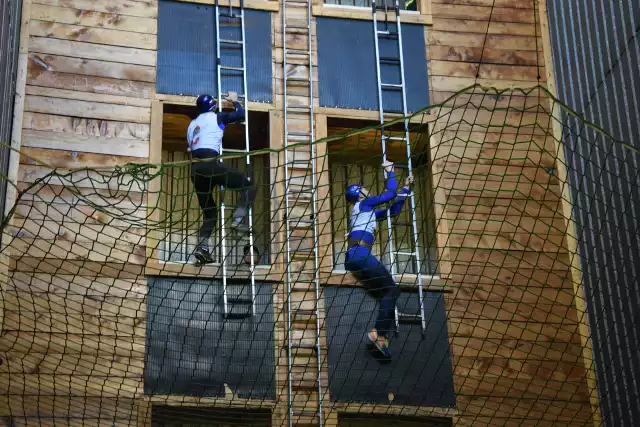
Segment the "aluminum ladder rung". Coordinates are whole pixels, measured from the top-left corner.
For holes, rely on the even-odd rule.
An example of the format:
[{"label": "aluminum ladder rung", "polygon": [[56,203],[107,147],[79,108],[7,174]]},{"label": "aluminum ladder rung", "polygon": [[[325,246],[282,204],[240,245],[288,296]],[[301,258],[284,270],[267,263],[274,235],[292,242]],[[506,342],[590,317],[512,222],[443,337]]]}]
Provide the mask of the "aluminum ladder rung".
[{"label": "aluminum ladder rung", "polygon": [[389,31],[390,30],[381,31],[379,31],[379,29],[377,33],[385,38],[393,39],[397,39],[398,37],[398,33]]},{"label": "aluminum ladder rung", "polygon": [[311,344],[300,343],[296,344],[291,344],[290,348],[291,347],[293,349],[300,349],[317,350],[316,345],[317,344]]},{"label": "aluminum ladder rung", "polygon": [[419,314],[409,314],[398,312],[397,314],[398,318],[398,322],[404,324],[417,324],[421,325],[422,323],[422,316]]},{"label": "aluminum ladder rung", "polygon": [[219,65],[219,68],[225,70],[235,71],[239,71],[244,73],[245,69],[244,67],[235,67],[231,66]]},{"label": "aluminum ladder rung", "polygon": [[229,303],[240,304],[253,304],[254,302],[252,298],[234,297],[229,297],[228,300]]},{"label": "aluminum ladder rung", "polygon": [[243,13],[227,13],[221,12],[223,13],[219,13],[218,16],[221,17],[232,19],[242,19],[243,17]]},{"label": "aluminum ladder rung", "polygon": [[236,313],[231,311],[225,314],[224,313],[224,318],[231,319],[243,319],[252,317],[254,315],[250,312],[246,313]]},{"label": "aluminum ladder rung", "polygon": [[[294,25],[288,24],[286,27],[287,30],[291,29],[296,30],[304,30],[309,31],[309,27],[308,26],[300,25]],[[301,33],[296,33],[299,34]]]},{"label": "aluminum ladder rung", "polygon": [[396,255],[407,256],[414,256],[414,257],[418,255],[417,252],[412,252],[398,251],[397,250]]},{"label": "aluminum ladder rung", "polygon": [[379,62],[391,65],[399,65],[400,61],[400,59],[399,58],[389,57],[380,57],[379,60]]},{"label": "aluminum ladder rung", "polygon": [[295,49],[287,48],[286,51],[287,54],[302,55],[306,56],[310,56],[310,54],[308,50]]},{"label": "aluminum ladder rung", "polygon": [[308,78],[304,77],[292,76],[288,76],[287,78],[287,82],[291,81],[292,82],[308,82]]},{"label": "aluminum ladder rung", "polygon": [[308,132],[287,132],[287,135],[290,136],[308,137],[312,135]]},{"label": "aluminum ladder rung", "polygon": [[[382,138],[386,140],[401,141],[407,141],[406,137],[399,137],[389,136],[383,135]],[[395,165],[398,166],[400,165]]]},{"label": "aluminum ladder rung", "polygon": [[244,44],[245,43],[241,40],[240,40],[221,39],[220,38],[220,43],[229,44],[231,44],[243,46]]},{"label": "aluminum ladder rung", "polygon": [[307,106],[286,106],[287,111],[295,114],[300,113],[306,113],[310,111],[311,109],[311,107]]},{"label": "aluminum ladder rung", "polygon": [[390,90],[403,91],[404,89],[404,85],[400,84],[385,83],[381,83],[381,87],[384,89]]},{"label": "aluminum ladder rung", "polygon": [[314,391],[318,389],[318,386],[314,384],[297,384],[294,382],[292,382],[292,387],[298,390],[307,391]]}]

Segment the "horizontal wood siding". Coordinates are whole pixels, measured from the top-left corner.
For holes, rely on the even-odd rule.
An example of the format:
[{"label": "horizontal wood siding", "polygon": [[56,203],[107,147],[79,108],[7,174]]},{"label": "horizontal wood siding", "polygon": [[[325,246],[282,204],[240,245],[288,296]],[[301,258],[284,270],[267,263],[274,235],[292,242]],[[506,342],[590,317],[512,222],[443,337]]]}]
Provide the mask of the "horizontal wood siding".
[{"label": "horizontal wood siding", "polygon": [[[446,294],[458,409],[457,426],[555,425],[582,426],[592,422],[575,305],[558,180],[546,170],[554,167],[557,157],[549,119],[536,105],[547,107],[545,98],[508,96],[502,101],[479,95],[463,95],[443,108],[434,126],[433,159],[438,208],[446,217],[443,255],[450,261],[444,274],[452,282],[453,294]],[[475,83],[500,88],[525,88],[546,83],[539,16],[532,0],[433,0],[433,25],[429,40],[432,101],[443,102],[457,91]],[[508,108],[510,112],[492,111],[495,107]],[[454,129],[444,129],[454,123]]]},{"label": "horizontal wood siding", "polygon": [[[109,188],[126,191],[114,181],[101,183],[93,173],[84,176],[96,179],[93,184],[76,174],[68,180],[48,180],[48,186],[26,194],[17,207],[13,225],[11,270],[4,298],[4,330],[0,340],[0,397],[0,416],[12,415],[16,425],[135,425],[138,411],[134,399],[142,393],[146,320],[146,281],[140,268],[145,262],[145,230],[95,210],[90,204],[124,207],[130,218],[143,219],[146,213],[145,195],[135,190],[122,200],[116,193],[108,194]],[[149,155],[150,109],[155,90],[157,1],[27,0],[29,15],[23,18],[28,26],[26,79],[18,187],[23,190],[55,168],[110,167],[131,162],[146,162]],[[75,196],[63,188],[73,182],[80,194]]]},{"label": "horizontal wood siding", "polygon": [[[465,94],[437,111],[440,115],[431,128],[435,135],[432,162],[441,275],[447,280],[447,308],[459,426],[576,426],[589,424],[591,415],[569,264],[559,180],[546,170],[557,165],[554,141],[546,131],[551,120],[535,108],[544,98],[516,96],[498,101]],[[117,206],[142,225],[147,213],[147,194],[114,181],[93,180],[97,174],[84,172],[73,181],[77,194],[64,187],[71,182],[59,177],[37,191],[27,191],[15,210],[10,277],[4,293],[4,330],[0,338],[0,417],[12,415],[17,425],[30,425],[40,418],[40,425],[53,425],[53,416],[66,425],[143,425],[136,399],[142,392],[146,321],[145,230],[97,210],[94,205]],[[155,101],[157,0],[24,0],[27,7],[24,72],[24,104],[18,189],[23,191],[56,168],[110,166],[149,161],[152,105]],[[432,0],[433,26],[426,30],[432,103],[440,103],[462,89],[477,82],[487,86],[528,88],[545,82],[546,72],[537,11],[529,0]],[[313,49],[311,61],[292,51],[286,71],[290,77],[303,78],[313,69],[314,100],[305,80],[288,86],[289,113],[289,132],[309,132],[310,118],[303,108],[318,100],[315,23],[307,34],[304,9],[287,9],[290,31],[283,35],[281,13],[272,14],[273,82],[274,106],[270,126],[271,148],[282,148],[283,74],[282,40],[293,50]],[[311,262],[299,257],[292,266],[298,278],[291,301],[294,309],[292,342],[303,345],[294,353],[294,424],[307,427],[318,424],[315,389],[316,357],[305,345],[315,342],[315,291],[309,283]],[[281,287],[274,299],[277,344],[277,390],[281,395],[273,417],[279,426],[288,417],[284,296]],[[319,173],[321,265],[324,274],[332,269],[330,183],[327,171]],[[324,395],[326,425],[337,424],[337,412],[440,413],[437,409],[331,403]],[[282,155],[272,154],[273,176],[278,178],[273,229],[282,243]],[[305,165],[290,169],[293,191],[309,184],[309,168]],[[300,224],[295,249],[314,244],[308,227]],[[454,108],[472,101],[479,107],[511,107],[510,113]],[[316,137],[327,136],[327,115],[317,115]],[[309,202],[300,198],[291,213],[304,217]],[[276,248],[275,268],[283,264],[282,248]],[[318,155],[327,154],[327,144],[319,144]],[[325,323],[321,296],[320,324]],[[446,128],[447,122],[461,125],[454,129]],[[320,367],[326,384],[327,369]]]}]

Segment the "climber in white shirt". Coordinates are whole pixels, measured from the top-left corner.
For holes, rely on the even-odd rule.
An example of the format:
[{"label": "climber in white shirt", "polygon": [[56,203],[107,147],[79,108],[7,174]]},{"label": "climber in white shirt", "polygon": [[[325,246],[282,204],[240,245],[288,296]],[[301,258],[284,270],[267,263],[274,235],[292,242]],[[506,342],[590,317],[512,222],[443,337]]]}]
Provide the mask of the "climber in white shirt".
[{"label": "climber in white shirt", "polygon": [[211,160],[223,154],[222,141],[225,125],[241,121],[245,118],[245,112],[240,103],[235,92],[229,92],[227,100],[233,103],[236,111],[230,112],[216,112],[216,101],[211,95],[202,95],[198,97],[196,104],[199,116],[190,123],[187,133],[188,150],[191,154],[192,158],[200,160],[193,163],[191,177],[204,218],[199,233],[199,240],[194,255],[199,262],[204,264],[213,262],[208,245],[209,239],[217,224],[218,212],[217,204],[212,195],[212,191],[215,186],[222,185],[226,189],[243,192],[236,205],[231,226],[236,229],[244,228],[243,220],[256,195],[257,190],[256,186],[247,175],[226,165],[220,160]]}]

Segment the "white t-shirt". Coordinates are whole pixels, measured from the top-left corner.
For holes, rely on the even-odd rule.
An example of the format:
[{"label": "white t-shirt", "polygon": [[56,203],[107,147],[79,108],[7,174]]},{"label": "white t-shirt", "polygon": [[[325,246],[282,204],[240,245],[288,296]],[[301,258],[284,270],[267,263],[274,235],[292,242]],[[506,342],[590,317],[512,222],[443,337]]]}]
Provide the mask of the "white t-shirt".
[{"label": "white t-shirt", "polygon": [[216,112],[212,111],[200,114],[200,115],[190,123],[187,134],[188,146],[188,152],[203,148],[215,150],[220,156],[222,153],[222,145],[223,129],[218,123]]},{"label": "white t-shirt", "polygon": [[377,225],[375,209],[373,209],[370,211],[360,211],[360,203],[362,202],[357,202],[353,207],[350,219],[351,225],[350,232],[357,231],[366,231],[372,234],[376,231]]}]

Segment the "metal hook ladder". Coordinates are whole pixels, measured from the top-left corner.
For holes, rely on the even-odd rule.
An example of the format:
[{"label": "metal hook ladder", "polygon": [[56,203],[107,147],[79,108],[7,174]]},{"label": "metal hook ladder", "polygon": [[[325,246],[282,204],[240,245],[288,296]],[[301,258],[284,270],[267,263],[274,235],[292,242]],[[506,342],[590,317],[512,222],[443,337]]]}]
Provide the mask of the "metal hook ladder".
[{"label": "metal hook ladder", "polygon": [[[216,60],[218,99],[217,110],[222,111],[222,96],[229,93],[222,90],[223,78],[237,79],[238,73],[242,73],[243,94],[237,96],[244,99],[245,118],[244,122],[245,134],[245,157],[247,173],[250,173],[250,154],[247,84],[246,71],[245,30],[244,1],[240,0],[240,7],[234,10],[231,0],[222,9],[217,0],[215,4],[216,50],[217,56]],[[220,206],[222,271],[224,316],[228,318],[239,318],[255,316],[256,312],[255,301],[256,292],[254,270],[255,270],[252,208],[248,208],[249,232],[250,276],[250,296],[243,296],[245,285],[235,285],[236,291],[229,295],[229,285],[227,281],[227,257],[225,219],[225,210],[233,207],[226,208],[224,201],[224,187],[221,186]],[[241,66],[235,66],[225,64],[222,55],[222,45],[226,50],[238,48],[241,52]],[[239,23],[240,27],[240,39],[221,39],[221,18],[226,18],[226,28],[235,28],[234,24]],[[233,310],[236,305],[240,307],[245,307],[245,310]],[[251,305],[251,311],[246,310],[247,305]],[[224,72],[232,75],[223,75]]]},{"label": "metal hook ladder", "polygon": [[[375,47],[378,96],[379,112],[379,119],[382,126],[381,131],[381,138],[383,161],[387,161],[387,141],[401,141],[405,143],[406,149],[408,175],[412,176],[412,167],[408,116],[406,97],[400,14],[399,0],[394,0],[393,13],[395,17],[395,31],[390,27],[388,0],[383,0],[381,5],[372,0],[372,7]],[[414,269],[416,274],[419,300],[420,314],[408,314],[399,312],[396,305],[395,312],[396,331],[401,323],[410,324],[420,324],[424,334],[426,330],[426,323],[424,307],[423,292],[417,222],[415,197],[413,191],[409,196],[413,246],[413,251],[396,251],[394,247],[392,223],[390,216],[387,215],[389,260],[392,274],[397,274],[396,256],[410,256],[414,261]],[[404,137],[391,136],[386,133],[384,127],[385,120],[384,93],[400,93],[402,100],[402,114],[404,118]],[[380,51],[381,40],[396,40],[398,56],[381,56]],[[400,82],[383,82],[381,66],[396,67],[400,78]],[[383,26],[378,22],[377,15],[378,11],[384,11],[384,17]]]},{"label": "metal hook ladder", "polygon": [[[316,173],[316,150],[313,144],[314,136],[311,22],[311,0],[282,0],[283,66],[284,134],[284,151],[286,259],[287,289],[287,309],[288,417],[288,425],[292,427],[294,418],[298,421],[305,424],[317,422],[319,427],[323,427],[323,402],[321,375],[320,320],[319,311],[319,271],[318,248]],[[310,350],[315,353],[317,368],[315,384],[293,383],[294,354],[299,350]],[[315,317],[315,331],[314,344],[292,343],[292,326],[298,316]],[[317,392],[317,411],[304,411],[306,404],[300,411],[294,408],[294,394],[298,391],[304,392],[313,391]],[[288,90],[296,84],[302,87],[308,84],[309,96],[309,106],[290,106],[288,102]],[[291,299],[294,294],[302,292],[303,298],[312,287],[314,292],[314,310],[292,309]],[[305,230],[304,235],[311,229],[313,245],[310,249],[297,248],[293,251],[290,243],[297,238],[293,235],[293,230]],[[294,132],[289,129],[289,114],[302,115],[309,115],[309,132]],[[308,50],[287,49],[286,39],[288,33],[307,34]],[[306,25],[291,25],[287,23],[287,10],[294,10],[306,12]],[[314,270],[311,274],[303,268],[296,272],[292,272],[292,261],[299,256],[307,262],[312,257]],[[289,74],[289,62],[308,66],[308,75],[299,77]],[[304,170],[304,179],[293,195],[291,189],[293,174]],[[304,217],[293,217],[293,207],[307,204]],[[289,146],[297,143],[307,143],[299,147]],[[310,329],[304,329],[303,334],[307,333]],[[310,177],[310,186],[306,183]]]}]

